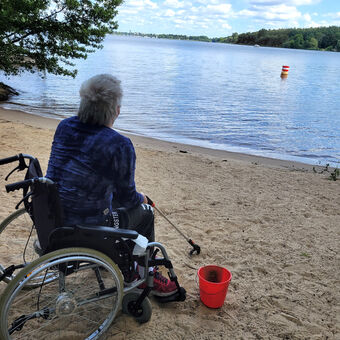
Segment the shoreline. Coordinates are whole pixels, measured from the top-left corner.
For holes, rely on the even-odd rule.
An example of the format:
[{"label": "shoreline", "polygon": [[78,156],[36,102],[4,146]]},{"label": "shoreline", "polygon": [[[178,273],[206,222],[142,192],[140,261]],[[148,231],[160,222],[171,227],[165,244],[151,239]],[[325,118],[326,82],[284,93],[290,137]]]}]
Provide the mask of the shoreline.
[{"label": "shoreline", "polygon": [[[131,139],[135,146],[153,149],[153,150],[168,151],[175,151],[183,153],[187,153],[197,155],[201,155],[208,158],[211,157],[219,159],[223,161],[233,160],[248,163],[255,165],[263,165],[269,167],[285,168],[287,169],[301,171],[322,171],[326,167],[323,165],[313,165],[301,162],[272,158],[261,156],[215,149],[180,143],[167,141],[135,134],[117,129],[121,133],[127,136]],[[60,120],[41,116],[17,110],[7,109],[0,107],[0,119],[12,122],[25,124],[34,127],[55,130]],[[333,169],[331,166],[329,169]]]}]

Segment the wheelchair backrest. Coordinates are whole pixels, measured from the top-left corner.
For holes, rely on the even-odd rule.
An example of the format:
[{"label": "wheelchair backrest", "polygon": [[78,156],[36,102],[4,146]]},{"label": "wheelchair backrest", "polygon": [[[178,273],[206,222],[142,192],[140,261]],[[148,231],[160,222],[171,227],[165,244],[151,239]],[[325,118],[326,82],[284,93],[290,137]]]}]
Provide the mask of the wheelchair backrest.
[{"label": "wheelchair backrest", "polygon": [[32,214],[34,221],[39,240],[41,246],[43,251],[47,250],[49,239],[49,235],[54,229],[62,226],[62,208],[59,197],[58,189],[56,184],[49,180],[45,181],[40,179],[34,182],[31,188],[33,193],[31,202],[32,208]]}]

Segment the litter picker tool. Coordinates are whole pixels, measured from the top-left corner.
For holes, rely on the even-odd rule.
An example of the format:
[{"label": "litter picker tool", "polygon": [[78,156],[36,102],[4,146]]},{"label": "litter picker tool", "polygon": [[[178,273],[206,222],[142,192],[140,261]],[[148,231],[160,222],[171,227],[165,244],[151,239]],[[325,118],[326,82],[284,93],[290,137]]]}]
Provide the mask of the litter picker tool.
[{"label": "litter picker tool", "polygon": [[148,201],[148,204],[155,208],[158,213],[176,230],[192,247],[193,249],[191,250],[189,254],[191,255],[195,253],[195,251],[197,255],[200,254],[200,246],[196,244],[193,240],[189,238],[172,222],[169,219],[160,209],[156,207],[155,203],[147,196],[146,197]]}]

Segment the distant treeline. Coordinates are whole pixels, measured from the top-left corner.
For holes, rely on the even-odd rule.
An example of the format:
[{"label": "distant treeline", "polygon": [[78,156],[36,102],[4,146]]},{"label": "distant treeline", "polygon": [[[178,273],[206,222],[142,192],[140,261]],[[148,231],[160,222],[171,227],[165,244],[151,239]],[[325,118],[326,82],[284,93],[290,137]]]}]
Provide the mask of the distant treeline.
[{"label": "distant treeline", "polygon": [[153,34],[131,33],[119,33],[117,34],[130,35],[145,36],[153,38],[160,38],[182,40],[191,40],[200,41],[238,44],[247,45],[257,45],[271,47],[278,47],[298,49],[307,49],[318,50],[335,51],[340,52],[340,27],[336,26],[331,26],[329,27],[305,28],[303,29],[297,28],[270,30],[262,29],[256,32],[250,32],[239,34],[234,32],[231,36],[220,38],[210,38],[206,36],[192,36],[169,34]]},{"label": "distant treeline", "polygon": [[262,29],[256,32],[251,32],[240,34],[234,32],[230,37],[213,39],[211,40],[215,42],[230,43],[248,45],[256,45],[272,47],[278,47],[300,49],[308,49],[332,51],[336,51],[340,52],[340,27],[334,26],[328,27],[307,28],[303,29],[297,28],[286,29],[270,30]]},{"label": "distant treeline", "polygon": [[129,35],[146,37],[155,38],[165,39],[182,40],[193,40],[198,41],[213,42],[211,41],[213,40],[206,36],[191,36],[172,34],[152,34],[136,33],[128,32],[130,33],[124,32],[116,32],[113,34],[124,35]]}]

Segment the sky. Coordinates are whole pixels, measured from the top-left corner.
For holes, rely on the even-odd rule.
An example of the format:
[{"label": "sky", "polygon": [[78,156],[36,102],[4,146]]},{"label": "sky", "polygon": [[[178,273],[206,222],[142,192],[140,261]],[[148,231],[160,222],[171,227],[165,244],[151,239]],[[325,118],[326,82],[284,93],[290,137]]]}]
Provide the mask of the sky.
[{"label": "sky", "polygon": [[340,27],[340,0],[224,0],[126,0],[119,8],[117,18],[120,32],[160,33],[171,34],[198,35],[205,35],[211,38],[228,36],[235,32],[240,33],[257,31],[263,28],[267,29],[290,28],[294,27],[301,28],[336,25]]}]

